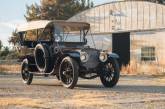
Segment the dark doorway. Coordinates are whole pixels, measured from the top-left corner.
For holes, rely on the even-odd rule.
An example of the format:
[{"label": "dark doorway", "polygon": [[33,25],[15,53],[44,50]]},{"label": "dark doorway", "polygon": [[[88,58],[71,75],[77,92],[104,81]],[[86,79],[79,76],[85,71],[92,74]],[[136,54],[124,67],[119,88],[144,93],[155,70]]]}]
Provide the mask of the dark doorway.
[{"label": "dark doorway", "polygon": [[120,69],[123,64],[125,66],[129,64],[130,60],[130,33],[115,33],[113,34],[112,35],[112,49],[113,53],[115,53],[119,55],[120,57],[119,61],[120,67]]}]

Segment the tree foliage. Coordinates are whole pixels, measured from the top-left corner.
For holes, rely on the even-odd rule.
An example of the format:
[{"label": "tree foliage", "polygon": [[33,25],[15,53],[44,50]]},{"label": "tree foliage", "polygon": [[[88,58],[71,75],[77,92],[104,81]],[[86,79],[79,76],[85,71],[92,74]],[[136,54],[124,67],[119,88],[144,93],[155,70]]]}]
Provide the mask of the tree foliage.
[{"label": "tree foliage", "polygon": [[9,48],[7,47],[3,47],[3,50],[0,51],[0,59],[5,59],[6,57],[9,53]]},{"label": "tree foliage", "polygon": [[90,1],[92,0],[42,0],[40,6],[36,4],[35,5],[33,4],[29,6],[27,6],[27,11],[25,17],[27,21],[37,20],[41,19],[42,20],[66,20],[74,15],[79,12],[90,8],[93,7],[93,2]]},{"label": "tree foliage", "polygon": [[6,46],[4,47],[3,48],[0,52],[0,60],[5,60],[18,59],[19,55],[20,54],[13,49],[8,49],[10,48]]},{"label": "tree foliage", "polygon": [[[165,4],[165,0],[140,0],[143,1],[148,1],[161,4]],[[128,1],[141,1],[139,0],[125,0]]]},{"label": "tree foliage", "polygon": [[2,42],[0,39],[0,52],[2,48],[3,47]]},{"label": "tree foliage", "polygon": [[20,40],[20,38],[15,29],[12,33],[12,37],[10,37],[8,41],[9,43],[14,45],[14,46],[18,44],[19,44]]},{"label": "tree foliage", "polygon": [[29,6],[27,4],[26,6],[27,10],[26,8],[26,15],[23,16],[25,17],[27,21],[37,20],[41,19],[41,15],[40,6],[36,4],[33,4]]},{"label": "tree foliage", "polygon": [[165,0],[146,0],[149,1],[157,3],[164,4],[165,4]]},{"label": "tree foliage", "polygon": [[[0,41],[0,60],[7,60],[14,59],[18,59],[19,55],[20,54],[16,51],[14,47],[9,49],[9,47],[7,46],[3,46],[1,39]],[[18,39],[17,41],[12,41],[16,43],[14,44],[18,43]],[[16,39],[12,38],[10,39],[14,39],[14,40]],[[15,38],[17,38],[16,35]],[[14,32],[13,33],[14,35]]]}]

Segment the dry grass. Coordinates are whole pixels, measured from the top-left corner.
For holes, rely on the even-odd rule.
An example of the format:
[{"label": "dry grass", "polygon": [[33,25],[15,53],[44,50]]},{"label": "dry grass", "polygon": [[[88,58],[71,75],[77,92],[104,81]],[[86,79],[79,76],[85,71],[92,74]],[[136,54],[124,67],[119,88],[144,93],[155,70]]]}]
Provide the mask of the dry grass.
[{"label": "dry grass", "polygon": [[[165,66],[163,69],[163,66],[159,66],[155,64],[138,63],[136,61],[131,61],[129,65],[127,66],[123,66],[121,72],[123,73],[121,74],[130,75],[140,75],[138,74],[143,75],[141,74],[150,75],[159,75],[164,73],[165,71]],[[21,66],[19,65],[0,65],[0,73],[19,73],[21,69]]]},{"label": "dry grass", "polygon": [[[100,93],[95,94],[89,93],[75,93],[75,95],[71,98],[73,99],[64,99],[60,102],[49,101],[45,100],[44,101],[39,99],[25,98],[0,98],[0,107],[7,107],[12,106],[13,108],[18,106],[23,108],[27,107],[32,108],[46,108],[51,107],[56,108],[57,106],[61,106],[61,105],[67,108],[68,106],[68,109],[73,109],[70,107],[74,107],[74,109],[78,109],[82,107],[88,108],[91,109],[93,107],[107,107],[118,108],[118,106],[117,105],[112,103],[107,99],[106,98],[107,95]],[[45,101],[47,101],[47,102],[45,105]],[[46,104],[51,104],[49,105]]]},{"label": "dry grass", "polygon": [[41,104],[44,103],[42,101],[37,99],[23,98],[0,98],[0,107],[15,106],[29,107],[36,108],[42,108],[45,107]]},{"label": "dry grass", "polygon": [[159,65],[156,63],[142,63],[144,62],[139,63],[134,60],[132,60],[128,66],[123,66],[121,71],[123,74],[130,75],[145,75],[143,74],[148,75],[160,75],[164,74],[165,67],[163,65]]},{"label": "dry grass", "polygon": [[[123,73],[121,74],[128,75],[144,75],[142,74],[149,75],[158,75],[165,74],[165,62],[164,64],[150,63],[142,63],[144,62],[139,63],[135,60],[131,60],[129,65],[127,66],[123,66],[121,72]],[[9,65],[5,64],[0,64],[0,73],[19,73],[21,69],[21,65],[17,64],[13,64],[15,63]]]},{"label": "dry grass", "polygon": [[1,72],[6,73],[16,73],[20,72],[21,68],[21,66],[19,65],[0,65],[0,73],[3,73]]},{"label": "dry grass", "polygon": [[86,106],[89,107],[103,107],[101,108],[106,107],[111,107],[115,108],[113,107],[118,107],[118,106],[112,103],[108,100],[106,99],[107,95],[100,93],[95,94],[89,93],[76,93],[73,97],[72,99],[67,99],[62,101],[62,103],[64,103],[71,106],[80,107],[78,108]]}]

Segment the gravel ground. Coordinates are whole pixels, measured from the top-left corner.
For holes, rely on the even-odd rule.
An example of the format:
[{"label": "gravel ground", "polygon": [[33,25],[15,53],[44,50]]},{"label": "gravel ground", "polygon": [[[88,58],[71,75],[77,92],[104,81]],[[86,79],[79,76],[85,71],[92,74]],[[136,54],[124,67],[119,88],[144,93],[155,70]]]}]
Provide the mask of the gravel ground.
[{"label": "gravel ground", "polygon": [[117,86],[111,89],[103,87],[100,82],[99,78],[92,80],[84,80],[80,79],[76,88],[72,90],[65,88],[61,86],[60,82],[53,77],[47,78],[39,77],[35,77],[33,81],[32,85],[28,86],[24,85],[19,75],[0,75],[0,109],[39,109],[95,109],[165,109],[165,76],[158,77],[128,76],[122,76]]}]

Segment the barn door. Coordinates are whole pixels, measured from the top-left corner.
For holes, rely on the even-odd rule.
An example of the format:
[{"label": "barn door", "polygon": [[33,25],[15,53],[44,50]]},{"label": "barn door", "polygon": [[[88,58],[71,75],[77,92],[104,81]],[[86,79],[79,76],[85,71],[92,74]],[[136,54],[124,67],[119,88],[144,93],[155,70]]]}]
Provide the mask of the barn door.
[{"label": "barn door", "polygon": [[113,34],[112,35],[112,49],[113,53],[117,53],[120,57],[119,61],[120,67],[123,65],[125,66],[129,64],[130,60],[130,33],[115,33]]}]

